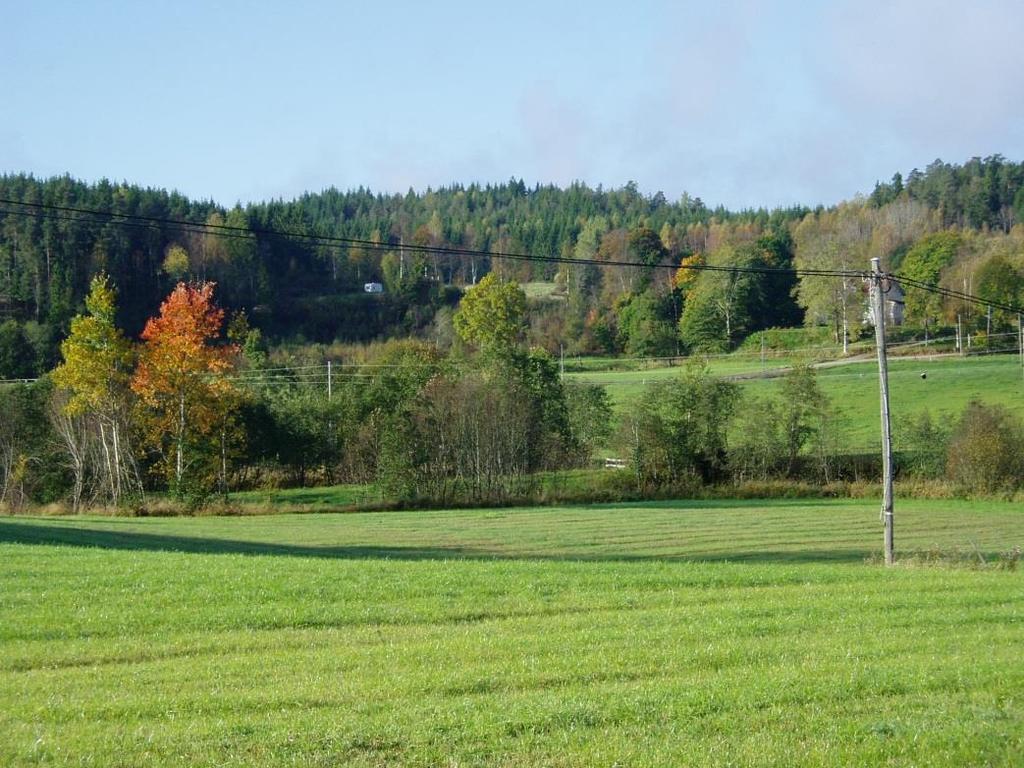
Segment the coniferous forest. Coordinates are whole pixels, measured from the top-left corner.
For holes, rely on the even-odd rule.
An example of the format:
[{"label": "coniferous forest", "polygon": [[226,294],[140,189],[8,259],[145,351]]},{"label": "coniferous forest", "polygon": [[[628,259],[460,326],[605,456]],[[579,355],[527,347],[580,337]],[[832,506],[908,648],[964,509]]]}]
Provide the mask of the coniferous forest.
[{"label": "coniferous forest", "polygon": [[[600,386],[564,382],[557,359],[566,355],[644,358],[731,352],[759,330],[807,326],[845,348],[867,334],[864,282],[810,272],[865,270],[873,256],[906,280],[905,325],[928,334],[957,323],[980,343],[1018,320],[1007,311],[988,313],[911,283],[944,286],[1008,306],[1019,304],[1024,290],[1024,165],[995,156],[954,166],[940,161],[877,185],[870,194],[827,207],[729,211],[685,194],[677,201],[643,194],[631,183],[620,189],[529,187],[517,179],[495,186],[455,186],[400,196],[338,190],[233,208],[125,184],[0,176],[0,379],[40,381],[4,390],[0,435],[1,503],[70,499],[72,507],[137,499],[150,488],[198,498],[239,488],[347,481],[376,484],[388,499],[487,502],[530,495],[538,472],[586,466],[599,447],[612,445],[629,459],[637,492],[738,479],[806,478],[825,483],[851,469],[838,461],[831,409],[809,370],[794,370],[779,400],[744,402],[735,386],[694,368],[672,386],[648,388],[626,415],[614,420],[608,395]],[[964,431],[1008,423],[1004,413],[965,413]],[[950,442],[948,428],[940,441],[923,422],[916,427],[920,446]],[[324,376],[330,348],[338,368],[329,383]],[[942,474],[945,459],[932,457],[929,473]],[[503,253],[562,259],[508,259]]]},{"label": "coniferous forest", "polygon": [[[454,246],[482,252],[508,252],[676,266],[692,261],[727,264],[806,265],[864,268],[875,255],[896,271],[913,245],[941,232],[957,241],[940,270],[952,280],[952,267],[970,262],[972,272],[997,255],[1021,262],[1012,227],[1024,221],[1024,165],[995,156],[954,166],[940,161],[877,185],[869,195],[828,207],[730,211],[687,195],[670,202],[663,194],[643,195],[632,183],[620,189],[529,187],[517,180],[494,186],[459,186],[393,195],[331,189],[295,199],[230,208],[168,192],[107,181],[89,184],[66,177],[43,180],[23,175],[0,176],[1,200],[128,214],[158,220],[146,226],[93,215],[0,204],[0,378],[32,378],[57,364],[57,350],[97,273],[106,273],[120,293],[119,324],[134,337],[178,280],[215,281],[218,303],[230,312],[242,309],[268,340],[359,341],[443,333],[462,289],[492,271],[520,282],[555,281],[561,302],[533,306],[529,343],[555,352],[561,345],[573,353],[656,355],[705,348],[728,349],[759,328],[825,323],[841,326],[844,299],[820,284],[768,277],[731,287],[668,269],[597,268],[406,252],[402,245]],[[209,230],[161,224],[158,219],[245,228],[262,234],[227,238]],[[280,233],[359,239],[392,246],[386,250],[320,243]],[[732,298],[728,330],[719,304],[723,292]],[[372,297],[362,291],[366,282],[382,282],[385,292]],[[941,277],[929,261],[925,277]]]}]

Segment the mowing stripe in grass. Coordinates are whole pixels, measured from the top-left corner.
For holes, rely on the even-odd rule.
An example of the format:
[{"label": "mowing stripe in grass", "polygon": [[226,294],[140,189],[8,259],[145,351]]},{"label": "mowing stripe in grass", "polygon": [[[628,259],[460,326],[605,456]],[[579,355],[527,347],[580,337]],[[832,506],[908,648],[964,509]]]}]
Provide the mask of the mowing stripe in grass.
[{"label": "mowing stripe in grass", "polygon": [[[190,519],[0,519],[0,765],[597,765],[1015,765],[1024,759],[1024,579],[1017,572],[937,568],[883,568],[863,563],[863,553],[878,549],[877,508],[871,502],[691,503],[557,509]],[[1010,504],[910,501],[902,506],[906,546],[976,547],[987,556],[1022,541],[1021,513]]]}]

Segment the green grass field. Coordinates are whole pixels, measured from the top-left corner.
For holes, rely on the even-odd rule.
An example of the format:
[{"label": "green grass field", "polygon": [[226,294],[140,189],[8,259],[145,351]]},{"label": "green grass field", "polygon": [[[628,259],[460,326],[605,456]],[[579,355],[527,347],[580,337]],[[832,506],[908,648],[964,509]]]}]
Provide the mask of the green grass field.
[{"label": "green grass field", "polygon": [[535,281],[521,284],[521,287],[528,299],[564,299],[564,295],[560,296],[556,293],[558,285],[554,282],[542,281]]},{"label": "green grass field", "polygon": [[[890,360],[890,388],[893,414],[897,419],[929,410],[937,417],[956,418],[970,400],[976,399],[986,403],[1003,405],[1024,417],[1024,377],[1019,358],[1013,354],[987,357],[957,358],[944,357]],[[877,449],[879,429],[879,397],[877,365],[874,361],[818,369],[818,380],[841,414],[848,445],[853,452]],[[567,374],[567,378],[603,384],[620,413],[639,397],[645,385],[681,375],[683,367],[664,367],[659,369]],[[711,359],[709,367],[714,375],[739,375],[755,373],[761,369],[760,360],[748,357]],[[751,378],[738,382],[750,394],[765,394],[778,389],[780,378]],[[778,367],[791,361],[770,360],[769,367]]]},{"label": "green grass field", "polygon": [[327,511],[374,502],[380,500],[380,492],[371,485],[348,484],[323,487],[293,488],[276,490],[260,490],[233,492],[230,500],[244,505],[263,504],[278,507],[300,507],[306,510],[323,510]]},{"label": "green grass field", "polygon": [[[948,421],[957,418],[971,399],[1004,406],[1024,417],[1024,379],[1019,359],[1015,355],[971,358],[945,358],[905,360],[890,360],[890,388],[892,411],[896,420],[927,410]],[[852,451],[877,449],[879,439],[879,389],[876,363],[860,363],[818,370],[819,382],[838,409],[844,421],[844,433]],[[750,380],[742,384],[751,393],[768,391],[779,385],[779,380]]]},{"label": "green grass field", "polygon": [[[1024,757],[1024,575],[1009,570],[910,566],[887,569],[864,561],[881,548],[875,502],[678,502],[620,506],[215,518],[0,518],[0,765],[138,766],[143,765],[459,765],[807,765],[1021,765]],[[955,549],[994,564],[997,553],[1024,542],[1023,512],[1008,503],[897,502],[897,545],[905,550]]]},{"label": "green grass field", "polygon": [[[631,370],[597,370],[581,372],[566,372],[566,379],[570,381],[580,381],[599,384],[605,387],[614,406],[619,409],[627,407],[640,396],[647,385],[682,376],[686,370],[685,364],[635,368]],[[793,364],[796,358],[784,356],[776,356],[769,359],[763,364],[758,356],[742,354],[707,358],[707,366],[712,374],[718,376],[731,376],[750,375],[778,369]]]}]

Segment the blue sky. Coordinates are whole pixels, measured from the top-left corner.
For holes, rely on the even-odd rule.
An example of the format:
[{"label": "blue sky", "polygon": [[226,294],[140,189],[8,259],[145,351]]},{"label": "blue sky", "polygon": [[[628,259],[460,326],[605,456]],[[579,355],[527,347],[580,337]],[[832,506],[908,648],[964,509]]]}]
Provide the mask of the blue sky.
[{"label": "blue sky", "polygon": [[472,181],[583,182],[615,187],[634,179],[646,194],[661,190],[672,200],[684,192],[730,206],[833,203],[871,189],[873,182],[941,158],[955,162],[996,153],[1024,161],[1024,2],[701,2],[376,2],[6,2],[0,51],[0,171],[115,179],[168,188],[227,204],[361,185],[387,192]]}]

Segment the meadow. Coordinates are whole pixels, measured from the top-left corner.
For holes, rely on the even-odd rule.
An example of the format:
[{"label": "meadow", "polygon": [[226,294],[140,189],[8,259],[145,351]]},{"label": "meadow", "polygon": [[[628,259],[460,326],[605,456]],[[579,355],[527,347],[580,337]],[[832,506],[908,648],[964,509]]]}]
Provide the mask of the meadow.
[{"label": "meadow", "polygon": [[[957,417],[971,399],[1003,406],[1024,417],[1024,373],[1017,355],[994,355],[977,357],[935,357],[891,358],[889,362],[890,390],[894,420],[899,420],[929,410],[933,416],[948,420]],[[879,440],[879,393],[877,364],[874,360],[817,368],[818,383],[837,408],[842,421],[845,442],[852,453],[876,450]],[[709,369],[715,375],[736,377],[744,392],[754,395],[765,395],[778,391],[783,367],[794,362],[792,358],[773,358],[763,366],[757,357],[748,355],[709,359]],[[598,383],[604,385],[616,409],[621,412],[640,396],[645,385],[680,376],[684,367],[662,367],[657,369],[567,374],[567,378]]]},{"label": "meadow", "polygon": [[163,765],[807,765],[1020,765],[1024,754],[1024,579],[1004,552],[1024,543],[1021,510],[1002,502],[897,501],[897,542],[905,563],[889,570],[876,563],[882,534],[874,501],[676,502],[548,508],[188,518],[0,518],[0,765]]}]

